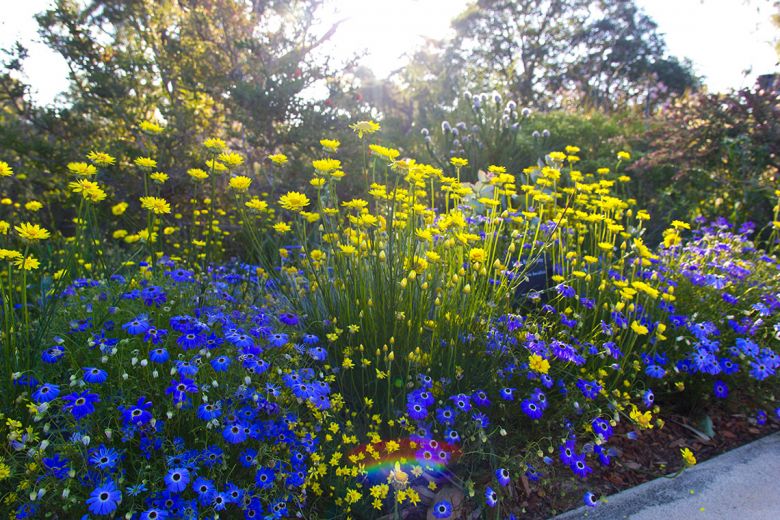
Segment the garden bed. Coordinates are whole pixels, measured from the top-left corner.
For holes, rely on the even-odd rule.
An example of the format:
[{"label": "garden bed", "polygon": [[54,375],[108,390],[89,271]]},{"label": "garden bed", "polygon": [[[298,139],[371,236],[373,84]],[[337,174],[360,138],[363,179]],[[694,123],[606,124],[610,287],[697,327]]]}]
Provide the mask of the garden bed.
[{"label": "garden bed", "polygon": [[[780,420],[770,416],[765,425],[758,424],[743,412],[736,411],[737,406],[708,408],[706,413],[711,419],[715,436],[706,440],[689,428],[698,430],[696,422],[686,415],[670,413],[660,415],[666,423],[663,428],[648,432],[639,432],[634,440],[625,435],[634,429],[619,428],[612,446],[621,454],[614,459],[611,466],[597,469],[588,477],[587,488],[600,496],[606,497],[649,481],[672,474],[683,468],[679,453],[681,448],[688,447],[694,452],[699,463],[754,441],[772,433],[780,431]],[[582,496],[585,486],[570,480],[561,482],[560,487],[547,490],[531,489],[529,494],[520,488],[520,504],[526,510],[522,517],[536,520],[548,519],[555,515],[582,506]]]}]

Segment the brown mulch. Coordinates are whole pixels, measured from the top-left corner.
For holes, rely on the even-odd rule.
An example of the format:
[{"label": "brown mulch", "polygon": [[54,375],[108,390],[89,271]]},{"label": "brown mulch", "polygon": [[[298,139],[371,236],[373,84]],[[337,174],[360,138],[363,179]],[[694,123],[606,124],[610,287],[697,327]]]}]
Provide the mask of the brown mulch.
[{"label": "brown mulch", "polygon": [[559,475],[546,484],[520,488],[521,519],[544,520],[560,513],[583,505],[584,491],[589,490],[600,496],[610,495],[659,477],[675,473],[682,465],[680,450],[687,447],[695,454],[698,463],[772,433],[780,430],[780,422],[771,413],[765,425],[758,425],[744,413],[737,413],[719,408],[713,408],[705,411],[712,421],[712,428],[715,434],[710,440],[704,440],[694,431],[703,429],[695,421],[683,415],[671,413],[659,415],[665,422],[664,428],[647,431],[638,431],[635,440],[629,439],[627,425],[619,425],[608,444],[618,452],[608,467],[601,467],[598,461],[589,461],[595,471],[583,481]]}]

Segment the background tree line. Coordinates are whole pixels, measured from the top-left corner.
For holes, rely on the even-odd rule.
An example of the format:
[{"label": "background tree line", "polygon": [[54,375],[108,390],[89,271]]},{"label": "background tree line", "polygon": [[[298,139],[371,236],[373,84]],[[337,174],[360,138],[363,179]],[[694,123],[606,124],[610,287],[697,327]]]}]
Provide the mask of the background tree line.
[{"label": "background tree line", "polygon": [[[445,164],[450,155],[468,152],[485,164],[502,164],[515,172],[536,161],[541,153],[571,144],[582,147],[583,169],[613,159],[615,150],[628,147],[634,155],[632,191],[644,205],[671,218],[724,214],[737,220],[767,221],[778,176],[777,144],[780,140],[776,77],[766,77],[752,89],[725,94],[707,93],[686,59],[670,55],[655,23],[630,0],[475,0],[452,22],[453,36],[441,41],[429,41],[407,58],[409,63],[387,79],[377,79],[355,59],[339,64],[320,49],[339,28],[315,26],[326,0],[60,0],[37,17],[41,38],[68,63],[70,86],[56,106],[36,106],[19,74],[27,50],[21,44],[6,50],[0,82],[0,154],[19,171],[29,173],[31,191],[48,188],[69,162],[80,159],[87,150],[108,147],[122,158],[150,153],[146,143],[134,128],[141,119],[164,119],[167,130],[156,151],[167,160],[158,167],[172,175],[168,191],[183,194],[184,171],[203,162],[198,145],[206,136],[221,136],[246,158],[247,167],[265,190],[306,186],[308,166],[295,160],[318,148],[320,137],[338,137],[349,121],[372,117],[382,121],[384,141],[401,146],[404,154]],[[282,177],[267,166],[266,155],[282,150],[292,160]],[[467,180],[477,180],[476,167]],[[121,177],[113,186],[122,190]]]}]

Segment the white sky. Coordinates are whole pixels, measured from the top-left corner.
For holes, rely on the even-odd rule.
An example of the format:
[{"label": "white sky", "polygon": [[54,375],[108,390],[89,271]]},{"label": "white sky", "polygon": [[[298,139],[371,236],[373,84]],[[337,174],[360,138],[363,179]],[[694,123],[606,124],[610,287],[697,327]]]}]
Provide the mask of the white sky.
[{"label": "white sky", "polygon": [[[703,75],[710,90],[723,90],[751,85],[759,74],[779,71],[772,42],[780,33],[769,20],[773,10],[773,0],[637,0],[638,4],[658,23],[659,29],[665,35],[669,53],[692,59],[696,74]],[[403,65],[403,55],[411,51],[427,37],[439,38],[448,34],[450,19],[459,13],[468,2],[463,0],[336,0],[325,14],[323,25],[346,18],[328,47],[336,55],[347,56],[364,49],[368,51],[364,63],[372,68],[378,76],[384,76]],[[28,46],[31,56],[25,63],[25,72],[33,87],[35,99],[46,104],[67,86],[67,68],[60,58],[39,41],[33,14],[45,9],[50,0],[0,0],[0,4],[5,4],[0,22],[0,46],[7,46],[18,38]]]}]

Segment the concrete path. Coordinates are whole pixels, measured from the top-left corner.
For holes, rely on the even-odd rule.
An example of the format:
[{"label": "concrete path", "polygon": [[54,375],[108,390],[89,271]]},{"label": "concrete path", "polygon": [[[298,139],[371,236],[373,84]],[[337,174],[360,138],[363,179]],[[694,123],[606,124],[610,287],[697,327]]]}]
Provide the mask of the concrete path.
[{"label": "concrete path", "polygon": [[752,443],[723,454],[690,468],[674,479],[660,478],[608,497],[606,503],[601,503],[595,508],[583,507],[556,517],[556,520],[780,520],[780,433],[776,433]]}]

